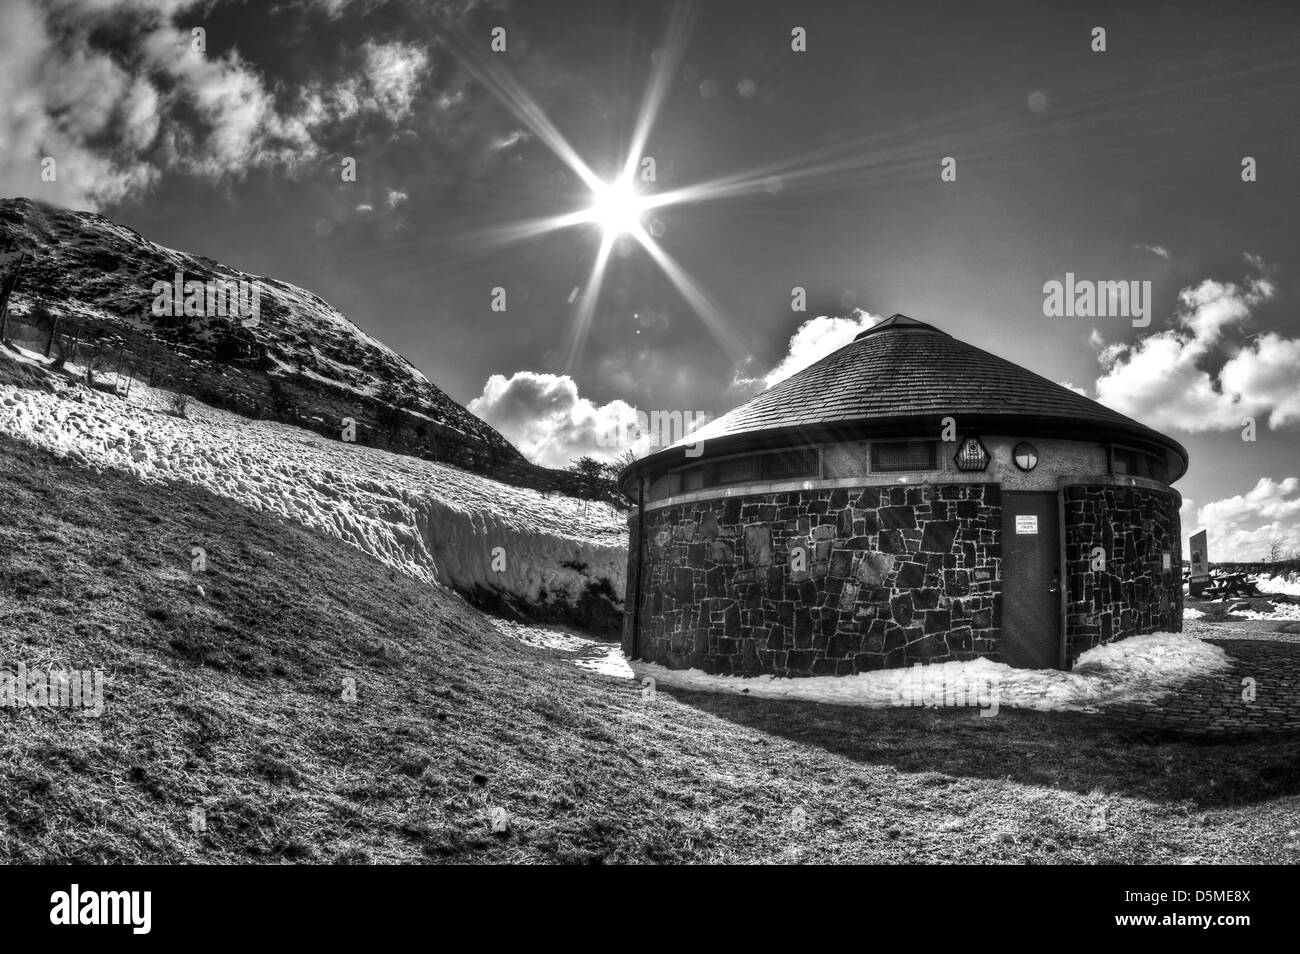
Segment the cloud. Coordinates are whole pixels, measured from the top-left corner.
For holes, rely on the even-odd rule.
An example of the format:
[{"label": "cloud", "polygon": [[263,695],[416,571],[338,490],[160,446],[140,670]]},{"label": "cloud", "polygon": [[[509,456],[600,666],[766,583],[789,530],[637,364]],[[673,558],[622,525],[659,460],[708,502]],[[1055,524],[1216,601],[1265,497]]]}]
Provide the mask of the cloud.
[{"label": "cloud", "polygon": [[[176,171],[213,180],[241,177],[256,168],[273,167],[292,174],[330,152],[325,144],[343,122],[364,114],[380,114],[397,123],[409,117],[429,71],[429,54],[417,44],[369,39],[360,45],[343,81],[309,75],[296,84],[273,83],[238,51],[194,51],[187,15],[205,11],[209,0],[3,0],[0,11],[0,194],[38,198],[74,208],[99,209],[147,191],[166,173]],[[308,3],[306,9],[333,15],[344,11],[345,2]],[[47,182],[41,176],[43,157],[55,159],[56,180]]]},{"label": "cloud", "polygon": [[468,403],[468,409],[499,430],[530,459],[545,466],[563,468],[582,455],[610,462],[630,451],[638,457],[679,440],[708,421],[708,415],[699,411],[638,409],[619,399],[600,405],[580,396],[577,385],[570,376],[521,370],[508,378],[499,374],[490,376],[480,396]]},{"label": "cloud", "polygon": [[233,50],[220,57],[192,49],[190,32],[163,24],[142,39],[144,61],[152,76],[167,80],[168,91],[160,97],[162,110],[173,118],[188,117],[192,121],[168,124],[173,132],[174,164],[209,178],[243,174],[256,166],[276,165],[293,168],[321,153],[312,130],[326,119],[320,98],[310,90],[301,92],[290,109],[280,112],[275,96],[258,73]]},{"label": "cloud", "polygon": [[408,196],[406,192],[394,189],[389,189],[386,198],[387,204],[391,209],[408,200]]},{"label": "cloud", "polygon": [[1243,254],[1243,260],[1254,269],[1264,274],[1269,274],[1274,270],[1265,261],[1262,256],[1248,252]]},{"label": "cloud", "polygon": [[1255,307],[1274,297],[1274,288],[1267,279],[1250,279],[1245,287],[1229,283],[1221,283],[1207,279],[1196,286],[1182,289],[1179,296],[1180,308],[1177,320],[1180,327],[1191,333],[1193,344],[1203,349],[1217,343],[1226,329],[1241,325]]},{"label": "cloud", "polygon": [[570,376],[520,370],[508,378],[499,374],[492,375],[485,384],[482,394],[468,403],[468,409],[496,428],[534,462],[550,467],[565,468],[575,458],[587,455],[610,461],[626,448],[612,444],[610,436],[636,424],[636,409],[619,399],[600,406],[580,395],[577,385]]},{"label": "cloud", "polygon": [[856,309],[847,317],[819,316],[803,322],[790,338],[785,356],[769,371],[753,378],[737,372],[730,389],[744,397],[755,395],[789,377],[849,343],[862,331],[877,323],[881,319],[861,309]]},{"label": "cloud", "polygon": [[1300,477],[1287,477],[1279,482],[1263,476],[1248,493],[1211,502],[1199,508],[1194,521],[1189,521],[1190,501],[1184,501],[1184,539],[1203,528],[1207,531],[1211,558],[1214,562],[1227,561],[1257,561],[1265,558],[1272,543],[1280,540],[1284,552],[1300,549]]},{"label": "cloud", "polygon": [[1076,393],[1086,397],[1088,396],[1086,389],[1074,385],[1068,381],[1057,382],[1060,386],[1064,387]]},{"label": "cloud", "polygon": [[1300,340],[1285,338],[1274,332],[1259,334],[1243,346],[1229,340],[1230,332],[1238,332],[1259,306],[1275,298],[1275,286],[1269,279],[1258,276],[1239,285],[1208,280],[1181,290],[1173,328],[1149,336],[1134,344],[1105,344],[1099,334],[1090,338],[1104,372],[1095,382],[1097,401],[1156,427],[1193,432],[1239,429],[1245,416],[1267,421],[1271,430],[1300,425]]},{"label": "cloud", "polygon": [[399,121],[410,114],[415,97],[428,70],[428,54],[418,45],[398,42],[378,43],[367,41],[362,48],[363,70],[366,89],[360,96],[363,108],[381,112],[394,121]]},{"label": "cloud", "polygon": [[[101,197],[110,201],[153,184],[159,170],[132,154],[148,146],[157,134],[156,91],[116,63],[109,55],[90,49],[85,33],[55,34],[47,21],[50,12],[27,0],[10,0],[0,5],[0,137],[0,195],[35,195],[65,204],[84,204],[87,197]],[[42,159],[53,158],[55,181],[42,181]],[[120,148],[104,148],[97,143],[118,141]]]},{"label": "cloud", "polygon": [[515,129],[506,135],[496,138],[492,143],[492,150],[499,152],[505,152],[522,143],[528,142],[532,137],[527,131],[520,129]]},{"label": "cloud", "polygon": [[1148,252],[1166,261],[1171,260],[1171,254],[1165,247],[1158,245],[1136,244],[1133,249]]}]

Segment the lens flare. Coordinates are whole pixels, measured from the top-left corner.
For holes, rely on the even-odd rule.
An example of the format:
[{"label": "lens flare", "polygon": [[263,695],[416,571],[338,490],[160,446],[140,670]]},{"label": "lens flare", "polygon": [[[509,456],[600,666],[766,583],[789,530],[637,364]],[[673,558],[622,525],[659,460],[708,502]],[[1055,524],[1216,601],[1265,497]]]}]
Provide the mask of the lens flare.
[{"label": "lens flare", "polygon": [[593,203],[588,212],[590,219],[600,227],[605,235],[616,237],[635,231],[641,225],[641,218],[647,207],[644,199],[637,192],[630,182],[620,181],[614,183],[604,184],[593,190]]}]

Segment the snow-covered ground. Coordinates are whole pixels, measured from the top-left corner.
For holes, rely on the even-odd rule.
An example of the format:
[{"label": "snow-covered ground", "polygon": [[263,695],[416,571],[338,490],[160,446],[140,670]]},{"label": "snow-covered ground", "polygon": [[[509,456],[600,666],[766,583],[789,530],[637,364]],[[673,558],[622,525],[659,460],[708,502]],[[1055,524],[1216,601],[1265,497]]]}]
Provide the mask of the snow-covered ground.
[{"label": "snow-covered ground", "polygon": [[1289,576],[1273,576],[1269,577],[1256,577],[1254,581],[1261,594],[1279,594],[1295,596],[1300,596],[1300,579]]},{"label": "snow-covered ground", "polygon": [[696,670],[672,670],[656,664],[633,661],[630,667],[639,680],[654,679],[654,686],[717,692],[743,693],[762,698],[791,699],[870,707],[943,704],[946,696],[991,713],[1002,707],[1042,710],[1094,711],[1103,705],[1157,700],[1192,677],[1227,669],[1230,660],[1221,648],[1186,634],[1157,633],[1130,637],[1083,653],[1072,671],[1018,669],[983,659],[877,671],[852,676],[799,678],[715,676]]},{"label": "snow-covered ground", "polygon": [[[180,368],[193,358],[215,359],[218,345],[241,324],[240,336],[284,375],[327,385],[330,395],[340,390],[375,399],[390,385],[400,390],[413,416],[433,421],[442,432],[454,434],[500,459],[523,463],[523,458],[496,430],[455,402],[401,355],[365,332],[317,294],[283,280],[252,274],[198,255],[160,245],[96,213],[74,211],[21,198],[0,200],[0,246],[10,243],[31,253],[32,260],[9,301],[9,315],[21,321],[41,307],[60,320],[65,331],[83,326],[125,336],[126,355],[131,356],[147,343],[169,349],[184,345]],[[216,315],[215,301],[179,314],[158,314],[154,308],[174,299],[153,289],[157,280],[181,284],[222,280],[244,284],[249,299],[256,290],[258,319]],[[260,378],[261,372],[227,365],[223,370],[235,382]],[[30,327],[26,331],[45,343],[45,331]],[[11,337],[21,325],[9,324]]]},{"label": "snow-covered ground", "polygon": [[1247,609],[1232,610],[1232,616],[1255,620],[1300,620],[1300,604],[1284,603],[1279,602],[1274,604],[1273,612],[1263,612]]},{"label": "snow-covered ground", "polygon": [[171,393],[133,382],[129,400],[63,382],[57,394],[0,385],[0,431],[86,465],[129,472],[145,482],[179,481],[197,485],[256,510],[273,512],[339,538],[410,576],[471,591],[480,586],[531,604],[560,601],[575,603],[590,583],[606,580],[620,601],[624,592],[627,531],[624,516],[611,506],[511,486],[452,467],[337,440],[275,422],[250,420],[190,400],[187,420],[167,413]]}]

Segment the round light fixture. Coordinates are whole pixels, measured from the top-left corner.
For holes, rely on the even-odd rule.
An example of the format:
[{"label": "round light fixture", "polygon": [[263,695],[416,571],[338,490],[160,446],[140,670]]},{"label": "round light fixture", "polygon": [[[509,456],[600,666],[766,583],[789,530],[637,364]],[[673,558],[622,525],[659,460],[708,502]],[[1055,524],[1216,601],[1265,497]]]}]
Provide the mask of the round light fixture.
[{"label": "round light fixture", "polygon": [[1013,459],[1018,469],[1025,472],[1033,470],[1038,461],[1038,453],[1034,445],[1028,442],[1019,442],[1013,450]]}]

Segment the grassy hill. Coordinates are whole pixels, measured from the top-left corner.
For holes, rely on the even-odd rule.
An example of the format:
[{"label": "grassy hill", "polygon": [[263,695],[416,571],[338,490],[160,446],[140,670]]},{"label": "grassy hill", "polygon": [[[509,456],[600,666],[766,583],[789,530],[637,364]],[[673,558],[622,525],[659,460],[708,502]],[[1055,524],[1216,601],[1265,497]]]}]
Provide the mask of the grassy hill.
[{"label": "grassy hill", "polygon": [[[56,710],[0,708],[0,859],[15,862],[237,862],[1112,861],[1300,862],[1300,743],[1279,737],[1208,744],[1133,736],[1093,716],[1012,712],[981,720],[968,711],[867,710],[664,692],[646,701],[636,684],[579,670],[563,652],[530,647],[505,636],[459,597],[395,574],[351,546],[190,487],[148,488],[119,473],[86,471],[0,435],[0,667],[105,668],[113,678],[101,719]],[[193,546],[207,550],[207,572],[189,571]],[[509,813],[509,829],[493,832],[493,809]],[[207,831],[192,831],[190,811],[206,811]],[[355,679],[357,701],[343,700],[343,679]]]},{"label": "grassy hill", "polygon": [[[169,388],[246,417],[278,421],[338,438],[344,418],[355,421],[357,443],[447,464],[517,485],[597,499],[606,491],[575,474],[533,465],[495,429],[457,403],[401,356],[369,335],[313,292],[278,279],[249,274],[206,257],[161,246],[99,214],[69,210],[23,198],[0,199],[0,246],[26,251],[30,257],[20,272],[10,308],[7,336],[41,353],[57,331],[51,358],[74,346],[74,360],[96,363],[105,387],[119,380],[118,369],[133,369],[136,379],[165,382]],[[247,328],[237,319],[212,315],[155,315],[154,282],[172,282],[178,272],[188,281],[243,281],[260,288],[258,324]]]}]

